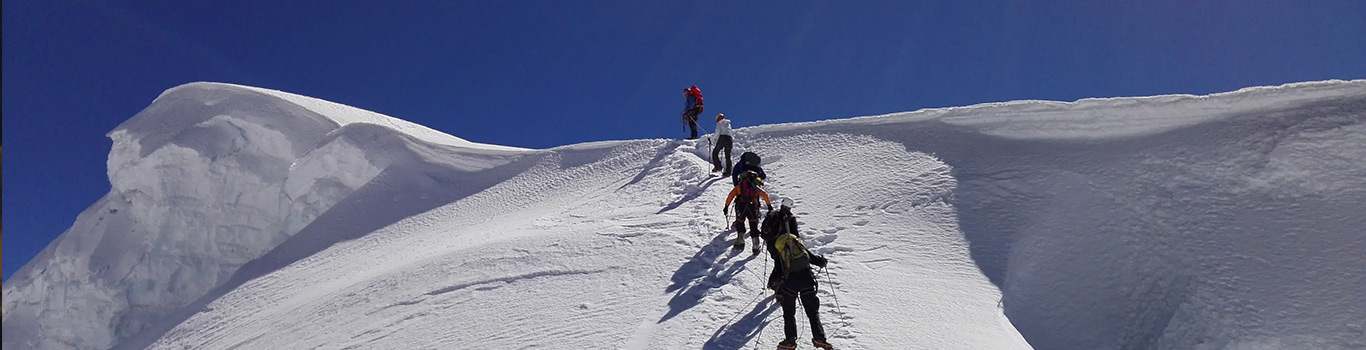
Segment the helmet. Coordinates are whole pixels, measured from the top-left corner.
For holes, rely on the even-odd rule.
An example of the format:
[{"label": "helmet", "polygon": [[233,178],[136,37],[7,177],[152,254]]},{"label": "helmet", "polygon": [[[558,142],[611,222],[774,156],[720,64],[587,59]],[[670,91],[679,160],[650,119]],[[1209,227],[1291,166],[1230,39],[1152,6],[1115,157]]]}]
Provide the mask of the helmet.
[{"label": "helmet", "polygon": [[736,176],[740,183],[746,183],[746,182],[754,184],[756,186],[762,186],[764,185],[762,177],[761,179],[756,172],[752,170],[747,170],[742,173],[740,173]]},{"label": "helmet", "polygon": [[792,208],[794,204],[792,198],[788,197],[784,197],[780,202],[780,207],[785,208]]},{"label": "helmet", "polygon": [[724,119],[725,118],[724,114],[718,114],[716,117],[716,121],[718,121],[718,122]]}]

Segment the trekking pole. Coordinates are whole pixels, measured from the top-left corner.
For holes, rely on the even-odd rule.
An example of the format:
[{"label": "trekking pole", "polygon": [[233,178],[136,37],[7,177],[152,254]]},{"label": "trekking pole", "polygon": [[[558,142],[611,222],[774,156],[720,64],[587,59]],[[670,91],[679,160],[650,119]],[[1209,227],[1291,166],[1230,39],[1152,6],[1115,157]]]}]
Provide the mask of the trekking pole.
[{"label": "trekking pole", "polygon": [[712,152],[712,140],[715,136],[714,134],[713,137],[710,137],[706,140],[708,141],[706,149],[704,150],[708,155],[708,160],[711,164],[711,165],[715,166],[717,162],[712,156],[715,152]]},{"label": "trekking pole", "polygon": [[[762,270],[760,275],[761,281],[760,285],[763,286],[760,293],[768,293],[763,291],[767,290],[769,287],[767,278],[761,273],[770,271],[767,266],[769,258],[768,254],[764,254],[764,261]],[[765,243],[764,241],[760,243]]]},{"label": "trekking pole", "polygon": [[682,127],[685,133],[688,132],[688,123],[686,115],[686,110],[684,113],[680,115],[680,120],[682,124]]},{"label": "trekking pole", "polygon": [[827,269],[823,267],[821,269],[827,277],[827,284],[831,286],[830,289],[831,295],[835,303],[837,310],[840,314],[843,314],[838,299],[833,283],[833,281]]},{"label": "trekking pole", "polygon": [[723,223],[728,230],[731,226],[731,221],[729,213],[729,210],[727,210],[723,209],[723,214],[724,212],[726,221]]},{"label": "trekking pole", "polygon": [[[708,145],[706,151],[710,155],[711,153],[713,139],[717,136],[712,132],[707,132],[708,134],[712,134],[712,137],[708,138]],[[710,156],[709,158],[708,159],[714,163],[714,159],[713,161]],[[705,127],[702,131],[706,131]]]}]

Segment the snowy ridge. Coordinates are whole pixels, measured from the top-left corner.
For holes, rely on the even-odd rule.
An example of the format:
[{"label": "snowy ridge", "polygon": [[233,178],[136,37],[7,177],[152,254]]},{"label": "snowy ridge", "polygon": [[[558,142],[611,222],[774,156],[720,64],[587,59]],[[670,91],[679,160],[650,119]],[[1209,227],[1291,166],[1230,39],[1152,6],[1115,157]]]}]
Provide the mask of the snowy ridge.
[{"label": "snowy ridge", "polygon": [[[80,216],[70,231],[5,285],[5,348],[230,349],[234,348],[423,349],[451,348],[520,349],[577,344],[606,349],[764,349],[781,338],[780,312],[761,287],[769,259],[731,251],[720,207],[730,181],[707,177],[705,142],[658,140],[601,141],[536,151],[477,146],[358,119],[377,116],[298,96],[215,84],[175,88],[111,134],[111,193]],[[737,150],[763,154],[772,195],[794,197],[806,243],[833,262],[821,275],[821,315],[832,343],[843,349],[1173,349],[1364,348],[1366,265],[1358,257],[1366,248],[1366,161],[1366,80],[1299,83],[1210,95],[1099,99],[1071,102],[1023,101],[736,129]],[[195,115],[187,123],[165,115]]]},{"label": "snowy ridge", "polygon": [[[937,108],[875,116],[851,118],[842,122],[863,125],[889,125],[932,120],[984,134],[1013,139],[1032,140],[1104,140],[1145,136],[1208,122],[1222,120],[1242,114],[1297,109],[1306,104],[1322,104],[1340,100],[1357,100],[1366,89],[1361,80],[1347,81],[1334,80],[1296,83],[1272,87],[1248,87],[1237,91],[1206,95],[1166,95],[1142,97],[1091,98],[1070,102],[1031,100],[990,103],[959,107]],[[775,131],[797,129],[828,123],[824,121],[768,125],[750,128],[755,131]]]},{"label": "snowy ridge", "polygon": [[[114,141],[109,160],[110,193],[78,217],[76,224],[5,285],[5,320],[4,343],[42,348],[106,348],[141,331],[228,280],[239,267],[266,254],[361,189],[397,178],[438,189],[424,191],[424,199],[450,200],[449,195],[476,191],[481,182],[448,183],[461,174],[484,172],[506,164],[530,150],[474,144],[403,121],[335,104],[315,102],[305,108],[293,102],[309,103],[310,99],[225,84],[193,83],[168,90],[149,107],[108,134]],[[396,131],[392,126],[428,132],[413,134]],[[331,115],[316,113],[326,107]],[[402,169],[389,168],[398,162]]]},{"label": "snowy ridge", "polygon": [[[157,100],[170,96],[175,96],[178,89],[206,90],[211,89],[224,89],[236,91],[249,91],[278,98],[310,111],[338,126],[361,123],[378,125],[386,127],[426,142],[442,145],[500,151],[525,150],[515,147],[475,143],[410,122],[374,112],[315,98],[270,89],[221,83],[201,82],[184,85],[167,90]],[[205,99],[205,104],[216,103],[211,99]]]}]

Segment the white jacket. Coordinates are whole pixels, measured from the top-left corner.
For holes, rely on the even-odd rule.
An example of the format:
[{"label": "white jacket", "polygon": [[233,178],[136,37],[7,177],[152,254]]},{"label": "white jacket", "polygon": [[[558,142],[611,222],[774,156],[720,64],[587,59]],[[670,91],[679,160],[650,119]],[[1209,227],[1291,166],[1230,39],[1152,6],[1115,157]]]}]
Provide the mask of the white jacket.
[{"label": "white jacket", "polygon": [[716,135],[725,135],[730,136],[731,134],[730,119],[723,119],[719,121],[718,120],[715,132]]}]

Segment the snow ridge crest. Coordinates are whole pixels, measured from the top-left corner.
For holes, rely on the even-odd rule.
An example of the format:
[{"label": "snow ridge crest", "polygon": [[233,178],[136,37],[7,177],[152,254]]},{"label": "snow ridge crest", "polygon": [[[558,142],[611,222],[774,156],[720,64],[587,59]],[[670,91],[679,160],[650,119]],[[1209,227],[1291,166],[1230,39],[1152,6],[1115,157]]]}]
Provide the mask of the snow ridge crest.
[{"label": "snow ridge crest", "polygon": [[529,150],[473,143],[408,122],[352,107],[271,90],[216,83],[191,83],[167,90],[148,107],[107,134],[114,142],[107,162],[111,192],[78,216],[75,224],[4,286],[4,348],[59,349],[105,349],[150,327],[153,323],[220,286],[244,265],[267,254],[362,187],[392,168],[431,168],[433,163],[444,163],[433,172],[477,172],[504,165]]}]

